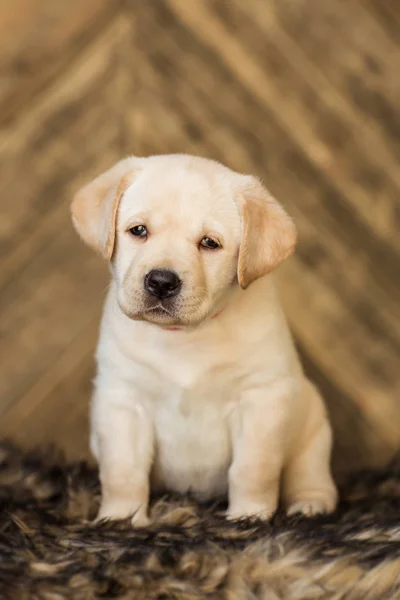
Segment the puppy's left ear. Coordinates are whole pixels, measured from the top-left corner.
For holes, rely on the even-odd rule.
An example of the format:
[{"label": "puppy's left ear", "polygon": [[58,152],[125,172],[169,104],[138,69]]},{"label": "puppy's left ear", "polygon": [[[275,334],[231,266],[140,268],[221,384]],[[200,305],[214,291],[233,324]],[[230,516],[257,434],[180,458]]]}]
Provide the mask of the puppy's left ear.
[{"label": "puppy's left ear", "polygon": [[115,239],[116,216],[120,200],[124,192],[133,180],[138,168],[139,159],[135,157],[130,157],[120,161],[107,171],[103,173],[82,188],[75,194],[71,206],[72,219],[75,228],[85,243],[103,256],[106,260],[110,260],[113,254]]},{"label": "puppy's left ear", "polygon": [[239,208],[242,220],[242,237],[239,251],[238,268],[238,280],[241,287],[245,289],[255,280],[269,273],[276,268],[293,252],[297,239],[297,233],[296,228],[292,220],[280,204],[273,198],[257,178],[248,178],[248,185],[243,187],[238,199]]}]

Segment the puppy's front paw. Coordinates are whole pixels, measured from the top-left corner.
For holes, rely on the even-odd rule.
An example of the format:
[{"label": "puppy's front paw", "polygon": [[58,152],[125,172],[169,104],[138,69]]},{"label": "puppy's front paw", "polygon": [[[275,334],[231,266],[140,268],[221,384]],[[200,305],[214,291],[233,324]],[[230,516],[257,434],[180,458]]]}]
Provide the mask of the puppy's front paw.
[{"label": "puppy's front paw", "polygon": [[149,517],[148,518],[147,513],[145,510],[141,510],[139,509],[134,513],[132,517],[131,522],[134,527],[146,527],[150,525],[151,521]]},{"label": "puppy's front paw", "polygon": [[336,497],[330,498],[309,499],[305,498],[294,502],[289,506],[286,513],[290,516],[297,514],[301,514],[309,517],[314,516],[320,514],[328,514],[334,511],[336,506]]},{"label": "puppy's front paw", "polygon": [[276,506],[271,506],[265,503],[250,502],[249,501],[230,505],[227,514],[227,520],[250,519],[260,519],[264,521],[268,521],[272,517],[276,510]]},{"label": "puppy's front paw", "polygon": [[104,520],[122,520],[130,517],[132,524],[136,527],[144,527],[148,525],[150,521],[147,515],[147,506],[130,501],[119,499],[102,503],[95,522],[98,522]]}]

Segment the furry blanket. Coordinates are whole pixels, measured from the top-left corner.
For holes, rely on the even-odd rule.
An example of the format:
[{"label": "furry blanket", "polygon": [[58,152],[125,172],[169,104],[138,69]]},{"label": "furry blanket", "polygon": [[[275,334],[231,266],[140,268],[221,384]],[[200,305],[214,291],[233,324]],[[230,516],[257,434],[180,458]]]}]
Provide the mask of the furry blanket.
[{"label": "furry blanket", "polygon": [[400,599],[400,461],[396,461],[385,470],[360,473],[341,490],[342,502],[335,516],[310,519],[287,517],[279,512],[269,524],[257,522],[227,522],[223,515],[223,506],[199,506],[188,498],[171,497],[154,499],[151,509],[155,524],[146,529],[134,530],[127,522],[91,524],[99,501],[99,485],[96,471],[84,463],[67,465],[55,451],[25,453],[4,442],[0,447],[0,598],[6,600],[116,599],[155,600],[196,600],[205,598],[231,600],[275,600],[370,599],[389,600]]}]

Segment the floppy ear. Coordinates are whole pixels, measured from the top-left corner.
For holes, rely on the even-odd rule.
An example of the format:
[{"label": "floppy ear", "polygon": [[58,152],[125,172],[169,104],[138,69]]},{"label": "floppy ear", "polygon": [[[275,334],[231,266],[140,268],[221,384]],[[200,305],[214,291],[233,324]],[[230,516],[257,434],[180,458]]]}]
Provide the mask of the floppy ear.
[{"label": "floppy ear", "polygon": [[138,159],[130,157],[119,162],[111,168],[80,189],[73,198],[71,209],[73,224],[85,243],[98,252],[107,260],[111,259],[113,252],[115,240],[115,231],[117,211],[121,197],[133,179],[134,173],[137,169]]},{"label": "floppy ear", "polygon": [[245,289],[255,280],[269,273],[274,269],[293,252],[296,243],[297,235],[296,229],[292,220],[282,207],[269,193],[257,179],[252,178],[248,187],[244,188],[238,199],[240,213],[242,220],[242,237],[239,251],[238,268],[238,280],[241,287]]}]

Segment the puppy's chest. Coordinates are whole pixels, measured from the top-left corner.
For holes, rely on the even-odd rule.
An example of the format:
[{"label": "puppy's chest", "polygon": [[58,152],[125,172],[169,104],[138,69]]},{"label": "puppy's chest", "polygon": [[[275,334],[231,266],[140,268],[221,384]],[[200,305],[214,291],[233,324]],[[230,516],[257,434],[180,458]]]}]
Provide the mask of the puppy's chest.
[{"label": "puppy's chest", "polygon": [[178,377],[174,380],[163,378],[159,380],[160,384],[151,396],[154,412],[165,412],[186,423],[192,419],[198,423],[204,418],[217,419],[229,413],[238,398],[238,392],[235,388],[230,377],[225,373],[225,378],[221,373],[213,376],[209,373],[190,377]]},{"label": "puppy's chest", "polygon": [[182,346],[159,346],[156,350],[153,348],[146,361],[148,382],[156,395],[165,397],[180,398],[179,403],[183,411],[193,401],[200,398],[226,396],[228,390],[231,390],[243,373],[243,362],[232,347],[222,344],[216,345],[204,343]]},{"label": "puppy's chest", "polygon": [[153,400],[152,407],[155,432],[155,455],[153,471],[153,480],[155,487],[170,489],[183,493],[189,491],[204,499],[214,495],[225,493],[227,482],[227,472],[231,458],[231,451],[229,417],[235,402],[235,391],[223,386],[203,386],[199,384],[185,389],[181,387],[170,388]]}]

